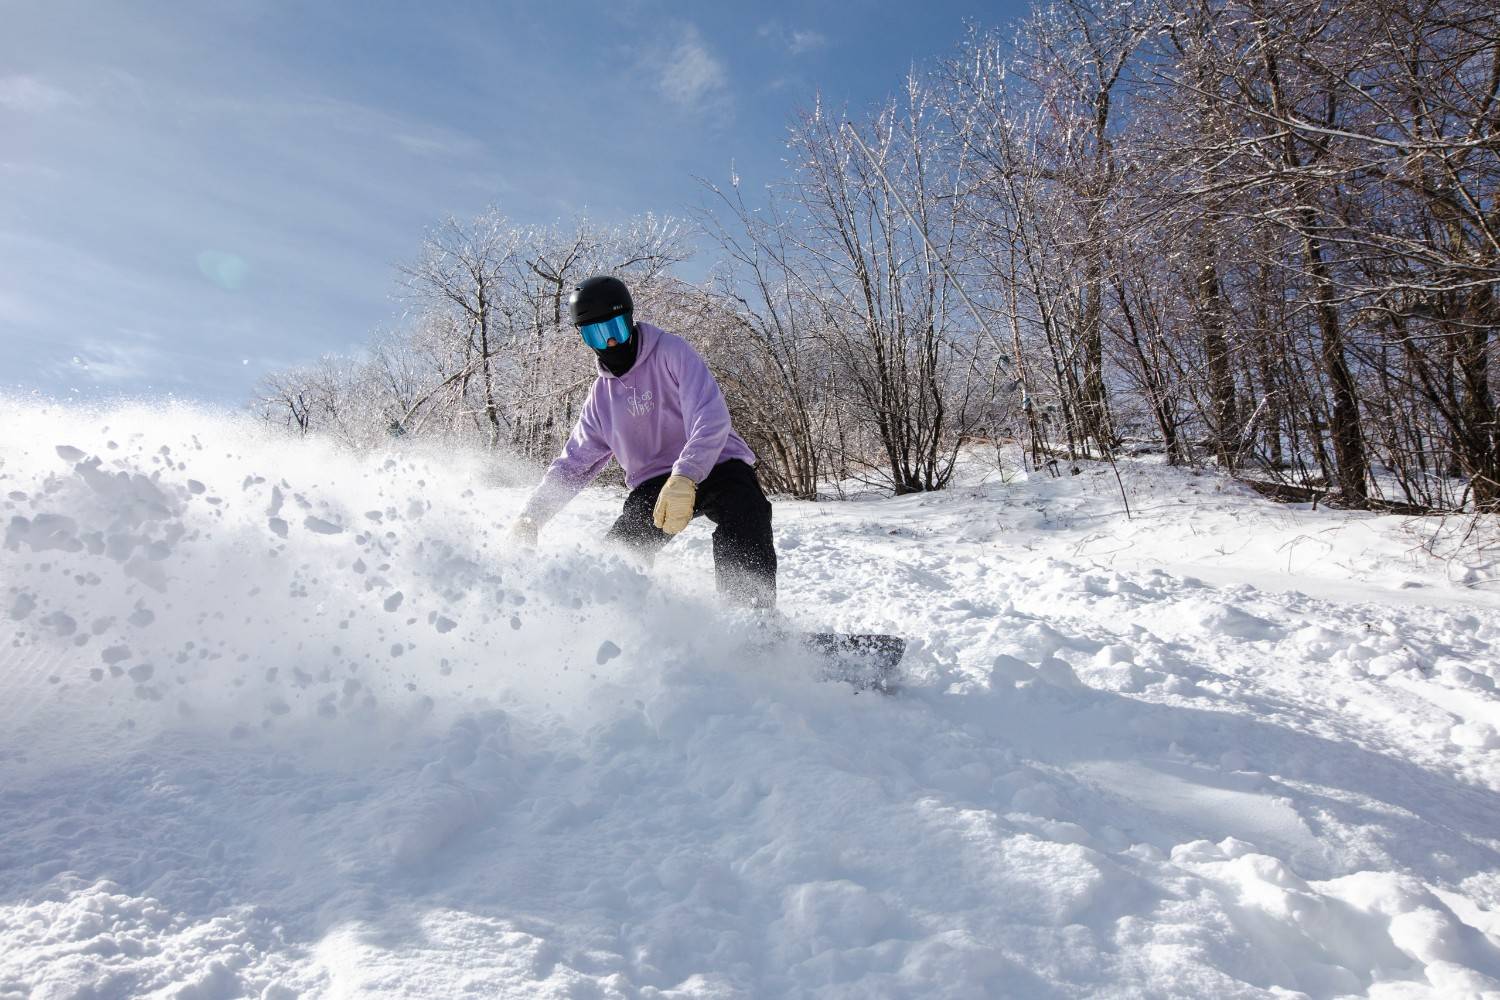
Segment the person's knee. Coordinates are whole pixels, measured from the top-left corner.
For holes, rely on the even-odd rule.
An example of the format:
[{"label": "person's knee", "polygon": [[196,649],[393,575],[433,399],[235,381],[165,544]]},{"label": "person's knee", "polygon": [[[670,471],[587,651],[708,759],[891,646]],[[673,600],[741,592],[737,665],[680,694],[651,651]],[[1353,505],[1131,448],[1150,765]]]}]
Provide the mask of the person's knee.
[{"label": "person's knee", "polygon": [[639,512],[627,509],[616,520],[606,535],[606,541],[632,547],[645,548],[657,547],[665,541],[666,537],[652,522],[648,516],[641,516]]},{"label": "person's knee", "polygon": [[748,492],[737,499],[726,513],[727,519],[744,526],[753,526],[770,525],[772,518],[772,505],[758,490],[752,493]]}]

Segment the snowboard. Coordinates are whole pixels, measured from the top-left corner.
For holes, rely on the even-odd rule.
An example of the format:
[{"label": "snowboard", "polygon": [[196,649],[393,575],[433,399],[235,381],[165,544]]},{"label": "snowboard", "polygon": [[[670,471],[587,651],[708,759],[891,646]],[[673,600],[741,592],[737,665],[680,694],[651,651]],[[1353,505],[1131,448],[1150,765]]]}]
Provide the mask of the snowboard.
[{"label": "snowboard", "polygon": [[814,632],[801,634],[798,639],[802,645],[818,655],[824,662],[823,679],[844,681],[859,690],[870,690],[885,694],[895,694],[899,672],[898,667],[906,648],[906,639],[895,635]]}]

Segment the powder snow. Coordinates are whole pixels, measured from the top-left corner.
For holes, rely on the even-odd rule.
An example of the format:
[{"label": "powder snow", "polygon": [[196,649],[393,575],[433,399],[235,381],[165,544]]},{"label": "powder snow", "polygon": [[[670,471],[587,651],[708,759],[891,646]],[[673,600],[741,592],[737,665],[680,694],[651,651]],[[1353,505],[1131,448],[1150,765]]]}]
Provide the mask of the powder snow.
[{"label": "powder snow", "polygon": [[360,456],[186,407],[87,409],[2,400],[0,620],[0,997],[844,997],[1500,997],[1500,573],[1479,525],[1269,504],[1228,479],[1133,461],[1120,467],[1132,518],[1109,468],[1025,475],[1014,452],[968,452],[959,486],[939,494],[774,505],[784,611],[801,627],[900,633],[910,640],[901,692],[889,698],[823,680],[807,650],[769,646],[714,603],[709,524],[695,522],[650,571],[599,546],[621,493],[589,489],[524,552],[506,534],[527,485],[494,457],[395,442],[387,453]]}]

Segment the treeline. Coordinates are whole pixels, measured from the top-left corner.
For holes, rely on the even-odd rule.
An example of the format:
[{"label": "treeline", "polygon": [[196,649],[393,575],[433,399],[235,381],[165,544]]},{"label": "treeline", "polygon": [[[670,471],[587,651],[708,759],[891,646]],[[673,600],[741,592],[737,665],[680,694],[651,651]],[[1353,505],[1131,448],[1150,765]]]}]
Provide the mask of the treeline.
[{"label": "treeline", "polygon": [[617,272],[648,294],[665,283],[668,269],[690,256],[679,225],[649,217],[627,227],[600,228],[583,221],[573,230],[516,227],[494,212],[464,225],[451,219],[428,234],[416,261],[400,268],[410,321],[405,327],[381,334],[358,356],[324,358],[312,366],[270,373],[260,383],[254,405],[264,420],[304,433],[326,433],[354,446],[370,446],[394,436],[431,436],[541,454],[556,448],[567,433],[593,369],[567,321],[567,298],[576,282],[602,269]]},{"label": "treeline", "polygon": [[[420,309],[411,327],[381,340],[361,362],[333,360],[268,379],[259,404],[267,419],[364,443],[389,433],[466,435],[544,458],[565,435],[591,370],[564,313],[570,283],[596,270],[619,273],[640,290],[638,314],[692,338],[716,369],[773,486],[802,497],[851,478],[906,492],[943,488],[966,439],[1019,439],[1031,461],[1158,450],[1172,463],[1204,463],[1332,493],[1354,507],[1396,501],[1425,508],[1500,510],[1500,440],[1492,346],[1500,310],[1500,13],[1490,2],[1375,0],[1355,2],[1093,2],[1061,0],[1003,31],[974,29],[949,61],[908,78],[898,97],[865,117],[813,107],[790,127],[791,175],[749,198],[736,182],[706,186],[708,205],[689,226],[650,219],[623,228],[519,229],[493,217],[437,230],[405,278]],[[693,251],[689,238],[717,261],[712,281],[690,287],[670,275]]]}]

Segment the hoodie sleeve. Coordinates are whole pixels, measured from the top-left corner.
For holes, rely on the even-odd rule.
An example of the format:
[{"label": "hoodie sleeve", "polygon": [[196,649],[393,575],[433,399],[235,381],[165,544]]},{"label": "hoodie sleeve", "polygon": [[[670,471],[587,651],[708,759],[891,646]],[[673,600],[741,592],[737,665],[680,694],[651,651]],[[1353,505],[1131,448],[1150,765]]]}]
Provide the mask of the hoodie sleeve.
[{"label": "hoodie sleeve", "polygon": [[700,484],[717,463],[731,432],[730,415],[721,391],[709,368],[695,350],[682,339],[673,344],[670,371],[676,381],[685,428],[686,442],[671,470]]},{"label": "hoodie sleeve", "polygon": [[521,516],[531,518],[539,526],[545,524],[605,468],[612,456],[612,452],[602,433],[595,403],[595,396],[592,391],[586,399],[578,420],[560,455],[551,463],[541,482],[528,500]]}]

